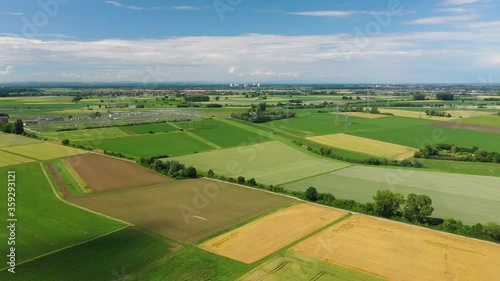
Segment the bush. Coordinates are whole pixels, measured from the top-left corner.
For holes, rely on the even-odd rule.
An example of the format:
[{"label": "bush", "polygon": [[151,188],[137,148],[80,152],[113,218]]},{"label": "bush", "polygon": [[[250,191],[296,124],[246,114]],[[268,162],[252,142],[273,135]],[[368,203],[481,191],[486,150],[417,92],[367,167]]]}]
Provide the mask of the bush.
[{"label": "bush", "polygon": [[62,144],[66,146],[70,144],[70,140],[68,139],[64,139],[63,141],[62,139]]}]

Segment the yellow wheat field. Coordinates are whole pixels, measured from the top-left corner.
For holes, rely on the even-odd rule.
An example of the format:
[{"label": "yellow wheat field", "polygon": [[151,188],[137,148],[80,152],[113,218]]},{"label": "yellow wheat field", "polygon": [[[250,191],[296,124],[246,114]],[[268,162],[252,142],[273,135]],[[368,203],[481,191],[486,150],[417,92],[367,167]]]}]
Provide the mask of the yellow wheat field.
[{"label": "yellow wheat field", "polygon": [[356,215],[319,233],[293,247],[292,251],[339,265],[373,274],[390,280],[407,281],[417,280],[421,281],[452,280],[468,281],[477,280],[497,280],[500,275],[500,245],[461,237],[395,222],[362,215]]},{"label": "yellow wheat field", "polygon": [[328,146],[339,148],[341,149],[354,151],[376,156],[384,157],[389,159],[402,160],[412,157],[417,149],[385,142],[344,134],[334,134],[330,135],[318,136],[306,138],[312,141]]},{"label": "yellow wheat field", "polygon": [[32,158],[39,160],[47,160],[69,156],[87,153],[86,151],[70,147],[49,143],[40,143],[38,144],[32,144],[2,148],[2,150],[13,153]]},{"label": "yellow wheat field", "polygon": [[301,238],[337,220],[347,214],[346,212],[312,204],[302,203],[283,209],[229,232],[203,243],[200,247],[208,251],[237,260],[247,263],[253,263],[296,241]]},{"label": "yellow wheat field", "polygon": [[3,167],[12,165],[16,165],[24,163],[27,163],[35,161],[35,160],[20,156],[9,153],[2,151],[0,151],[0,167]]}]

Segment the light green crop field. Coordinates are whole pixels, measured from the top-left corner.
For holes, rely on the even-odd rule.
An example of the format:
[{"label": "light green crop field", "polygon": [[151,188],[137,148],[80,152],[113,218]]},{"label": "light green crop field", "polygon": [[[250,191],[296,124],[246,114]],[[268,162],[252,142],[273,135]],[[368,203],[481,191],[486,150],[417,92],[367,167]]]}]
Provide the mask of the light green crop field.
[{"label": "light green crop field", "polygon": [[[16,171],[16,188],[17,232],[16,238],[17,256],[17,261],[20,262],[99,236],[125,226],[119,222],[111,220],[66,204],[56,198],[40,167],[39,162],[7,168],[0,168],[0,174],[7,175],[7,171]],[[7,219],[7,207],[0,211],[0,219],[4,221]],[[0,202],[7,202],[7,192],[0,192]],[[7,253],[7,243],[1,243],[0,248],[1,253]]]},{"label": "light green crop field", "polygon": [[34,139],[17,135],[13,134],[8,134],[0,132],[0,148],[3,147],[16,146],[30,144],[41,143],[43,142]]},{"label": "light green crop field", "polygon": [[474,117],[461,119],[457,121],[456,122],[468,124],[489,126],[500,127],[500,116],[477,116],[479,117]]},{"label": "light green crop field", "polygon": [[161,281],[165,280],[188,281],[194,280],[219,281],[234,280],[246,270],[249,266],[240,262],[204,251],[195,247],[188,247],[161,260],[152,264],[124,279],[130,281],[138,280]]},{"label": "light green crop field", "polygon": [[17,155],[5,152],[0,150],[0,167],[22,164],[23,163],[27,163],[35,161],[35,160],[27,158]]},{"label": "light green crop field", "polygon": [[336,281],[382,281],[384,279],[351,269],[326,262],[290,251],[287,251],[280,254],[271,260],[260,265],[237,280],[244,281],[250,281],[263,280],[270,281],[293,280],[313,280]]},{"label": "light green crop field", "polygon": [[267,138],[248,131],[217,120],[206,120],[194,122],[194,127],[191,128],[191,122],[181,122],[175,124],[221,147],[225,148],[239,146],[245,146],[271,140]]},{"label": "light green crop field", "polygon": [[339,115],[339,124],[336,124],[336,115],[334,111],[330,113],[309,113],[301,114],[294,118],[274,121],[264,124],[265,126],[282,130],[303,137],[308,136],[323,135],[349,132],[347,133],[374,131],[372,130],[403,128],[421,125],[429,123],[429,120],[423,120],[412,118],[398,117],[392,116],[384,118],[370,119],[350,116],[347,122],[350,125],[346,126],[346,115]]},{"label": "light green crop field", "polygon": [[75,130],[71,131],[51,132],[43,133],[42,136],[51,139],[61,140],[68,139],[72,142],[81,141],[92,140],[96,140],[109,138],[124,137],[129,135],[121,129],[112,127],[114,128],[101,128],[95,129]]},{"label": "light green crop field", "polygon": [[35,144],[29,144],[20,146],[6,147],[1,149],[7,152],[21,155],[27,157],[33,158],[39,160],[46,160],[76,155],[87,153],[86,151],[78,149],[71,147],[49,143],[37,143]]},{"label": "light green crop field", "polygon": [[160,237],[145,232],[136,228],[130,227],[104,236],[99,238],[37,259],[18,266],[15,274],[10,273],[5,270],[0,273],[0,280],[45,280],[49,281],[58,280],[93,280],[97,281],[122,280],[129,274],[168,254],[172,251],[173,246]]},{"label": "light green crop field", "polygon": [[165,134],[143,135],[107,139],[90,141],[77,142],[80,144],[88,147],[117,152],[134,157],[149,157],[163,155],[175,156],[196,153],[206,151],[212,149],[209,145],[182,132],[173,132]]},{"label": "light green crop field", "polygon": [[353,199],[360,202],[371,202],[378,189],[389,189],[406,195],[412,193],[429,195],[432,200],[435,210],[433,214],[435,217],[460,219],[465,223],[473,224],[478,222],[483,223],[494,221],[500,224],[500,187],[500,178],[492,177],[426,172],[411,170],[363,167],[352,167],[347,169],[292,183],[285,186],[287,189],[304,191],[311,186],[316,187],[319,192],[331,193],[340,199]]},{"label": "light green crop field", "polygon": [[247,178],[255,178],[257,182],[272,184],[278,184],[297,180],[347,167],[348,165],[338,162],[320,159],[307,155],[279,142],[266,142],[264,143],[203,153],[173,158],[169,160],[176,160],[187,165],[191,165],[202,171],[207,171],[212,169],[216,174],[233,177],[243,176]]},{"label": "light green crop field", "polygon": [[493,163],[472,162],[454,161],[438,160],[428,159],[418,159],[425,167],[437,171],[449,173],[467,174],[472,175],[489,176],[493,176],[500,177],[500,165]]},{"label": "light green crop field", "polygon": [[[466,130],[428,126],[401,127],[396,130],[389,127],[383,127],[369,131],[349,132],[349,134],[402,145],[411,147],[420,148],[428,143],[433,144],[440,143],[453,144],[459,146],[471,148],[475,146],[490,151],[500,152],[500,134],[489,133]],[[382,118],[374,120],[384,120],[387,118]]]},{"label": "light green crop field", "polygon": [[127,126],[121,127],[119,128],[125,132],[132,134],[148,134],[151,132],[155,133],[168,132],[177,131],[177,128],[176,128],[170,124],[166,123],[158,123],[154,124],[146,124]]}]

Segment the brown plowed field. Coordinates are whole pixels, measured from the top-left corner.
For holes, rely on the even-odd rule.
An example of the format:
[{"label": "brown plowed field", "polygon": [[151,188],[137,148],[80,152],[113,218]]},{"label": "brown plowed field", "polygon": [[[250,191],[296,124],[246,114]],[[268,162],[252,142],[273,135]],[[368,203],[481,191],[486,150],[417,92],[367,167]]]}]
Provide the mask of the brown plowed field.
[{"label": "brown plowed field", "polygon": [[347,212],[312,204],[305,203],[296,205],[283,209],[229,232],[210,240],[202,244],[201,248],[211,252],[238,260],[247,263],[252,263],[257,261],[319,229],[333,222],[346,215]]},{"label": "brown plowed field", "polygon": [[170,181],[170,179],[140,166],[132,162],[122,160],[96,154],[87,154],[85,155],[75,156],[67,159],[68,162],[90,187],[95,192],[112,190],[129,187],[148,185]]},{"label": "brown plowed field", "polygon": [[431,124],[434,126],[449,128],[461,129],[470,130],[474,131],[491,133],[500,134],[500,127],[487,126],[483,125],[478,125],[461,123],[451,122],[436,122]]},{"label": "brown plowed field", "polygon": [[295,201],[290,198],[221,182],[208,179],[196,179],[192,180],[171,181],[166,183],[136,188],[129,188],[100,193],[96,193],[70,198],[69,201],[85,207],[148,229],[173,239],[186,243],[191,243],[273,210],[283,205]]},{"label": "brown plowed field", "polygon": [[356,215],[327,229],[293,247],[292,251],[322,260],[382,277],[389,280],[406,281],[417,280],[421,281],[452,280],[468,281],[477,280],[497,280],[500,275],[500,245],[475,240],[390,221],[362,215]]}]

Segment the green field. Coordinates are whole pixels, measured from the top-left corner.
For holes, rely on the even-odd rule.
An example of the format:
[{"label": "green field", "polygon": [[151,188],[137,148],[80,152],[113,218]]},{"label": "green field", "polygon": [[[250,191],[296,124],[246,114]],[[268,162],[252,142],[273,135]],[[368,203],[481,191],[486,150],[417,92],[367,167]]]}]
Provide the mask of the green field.
[{"label": "green field", "polygon": [[388,127],[386,128],[382,127],[368,131],[356,132],[351,131],[349,134],[402,145],[412,147],[419,148],[428,143],[433,144],[442,143],[453,144],[459,146],[471,148],[475,146],[490,151],[500,152],[500,134],[487,133],[467,130],[448,128],[441,128],[423,125],[425,126],[401,127],[396,129]]},{"label": "green field", "polygon": [[71,142],[91,140],[96,140],[109,138],[124,137],[129,135],[118,128],[112,128],[100,128],[96,129],[74,130],[70,131],[50,132],[43,133],[42,136],[47,138],[59,140],[69,139]]},{"label": "green field", "polygon": [[220,150],[173,158],[172,160],[176,160],[187,165],[191,165],[203,171],[207,171],[211,169],[217,174],[233,177],[243,176],[247,178],[254,178],[259,182],[270,184],[276,184],[288,182],[332,171],[346,167],[348,165],[338,162],[320,159],[307,155],[279,142],[268,142],[249,146]]},{"label": "green field", "polygon": [[125,279],[130,281],[139,280],[161,281],[165,280],[188,281],[200,280],[213,281],[235,280],[239,276],[249,267],[240,262],[210,253],[194,247],[188,247],[181,251],[173,254],[147,267]]},{"label": "green field", "polygon": [[286,251],[278,255],[272,259],[260,265],[237,280],[244,281],[264,280],[269,281],[292,280],[313,280],[336,281],[382,281],[384,279],[351,269],[339,266],[326,262],[299,254],[292,251]]},{"label": "green field", "polygon": [[191,122],[182,122],[176,123],[176,125],[221,147],[226,148],[240,146],[245,146],[262,142],[269,141],[269,139],[251,132],[217,120],[210,119],[208,120],[194,122],[194,127],[191,128]]},{"label": "green field", "polygon": [[78,142],[80,144],[88,147],[117,152],[134,157],[149,157],[163,155],[175,156],[196,153],[210,150],[212,148],[209,145],[182,132],[172,132],[172,133],[148,135],[142,135],[108,139]]},{"label": "green field", "polygon": [[500,127],[500,116],[477,116],[479,117],[474,117],[461,119],[455,122],[461,123],[477,125]]},{"label": "green field", "polygon": [[352,167],[347,169],[292,183],[285,186],[287,189],[304,191],[311,186],[316,187],[319,192],[331,193],[340,199],[353,199],[360,202],[370,202],[378,189],[389,189],[406,195],[412,193],[428,195],[433,201],[434,211],[433,216],[438,217],[459,219],[468,224],[481,223],[492,221],[500,223],[500,188],[500,179],[496,177],[490,177],[440,173],[409,170],[363,167]]},{"label": "green field", "polygon": [[335,112],[327,113],[313,113],[305,111],[297,111],[298,117],[290,119],[280,120],[263,124],[267,127],[278,129],[303,137],[308,136],[323,135],[349,132],[349,133],[370,131],[382,129],[390,129],[410,127],[429,123],[429,120],[421,120],[412,118],[398,117],[391,117],[375,119],[370,119],[355,117],[349,117],[349,125],[345,126],[345,116],[339,115],[339,124],[335,125],[336,117]]},{"label": "green field", "polygon": [[[18,223],[16,240],[18,262],[27,260],[43,254],[69,246],[104,234],[124,226],[124,224],[88,212],[64,203],[56,198],[40,167],[39,163],[33,163],[9,168],[0,168],[0,175],[7,175],[7,171],[16,171],[16,206]],[[0,219],[4,221],[7,219],[7,207],[0,212]],[[7,202],[7,193],[3,191],[0,195],[0,202]],[[1,243],[0,252],[7,253],[7,243]],[[7,235],[6,231],[1,233]]]},{"label": "green field", "polygon": [[17,135],[13,134],[8,134],[0,132],[0,148],[3,147],[16,146],[30,144],[41,143],[43,142],[34,139]]},{"label": "green field", "polygon": [[489,176],[493,176],[500,177],[500,165],[493,163],[470,162],[456,161],[438,160],[426,159],[418,159],[427,168],[437,171],[451,173],[467,174],[472,175]]},{"label": "green field", "polygon": [[176,128],[168,123],[158,123],[154,124],[146,124],[127,126],[121,127],[119,128],[125,132],[132,134],[148,134],[152,132],[155,133],[168,132],[177,131],[177,128]]},{"label": "green field", "polygon": [[35,280],[45,280],[49,281],[58,280],[93,280],[97,281],[122,280],[131,273],[168,254],[172,251],[173,246],[159,236],[150,234],[136,228],[127,228],[99,238],[43,257],[23,264],[16,267],[16,275],[5,271],[0,272],[0,280],[20,280],[24,281]]}]

